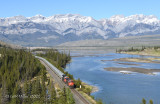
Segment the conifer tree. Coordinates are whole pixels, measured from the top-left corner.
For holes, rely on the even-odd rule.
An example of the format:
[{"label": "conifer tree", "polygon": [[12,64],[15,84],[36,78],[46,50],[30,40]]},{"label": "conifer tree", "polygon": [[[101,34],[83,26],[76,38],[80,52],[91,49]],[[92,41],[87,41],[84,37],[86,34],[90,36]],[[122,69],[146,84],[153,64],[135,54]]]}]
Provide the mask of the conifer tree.
[{"label": "conifer tree", "polygon": [[67,104],[67,99],[66,92],[66,88],[64,87],[60,95],[58,103],[61,104]]},{"label": "conifer tree", "polygon": [[56,93],[55,86],[54,88],[53,82],[50,84],[51,94],[50,100],[51,104],[57,104],[57,98],[56,95],[57,97]]},{"label": "conifer tree", "polygon": [[153,104],[153,101],[152,100],[148,101],[151,103],[149,104]]},{"label": "conifer tree", "polygon": [[146,101],[143,97],[142,102],[142,104],[146,104]]},{"label": "conifer tree", "polygon": [[46,103],[44,102],[48,102],[47,101],[46,89],[45,82],[45,81],[42,77],[42,82],[41,86],[42,84],[42,89],[40,97],[41,97],[41,102]]},{"label": "conifer tree", "polygon": [[16,85],[16,87],[14,89],[11,100],[11,104],[21,104],[22,102],[22,91],[20,86],[18,85]]},{"label": "conifer tree", "polygon": [[8,92],[8,89],[7,89],[5,81],[3,81],[2,86],[1,97],[2,95],[1,100],[1,104],[7,104],[9,101],[9,96],[10,96]]},{"label": "conifer tree", "polygon": [[28,82],[26,81],[24,85],[24,95],[27,97],[23,99],[23,104],[30,104],[32,102],[31,97],[31,89],[32,91],[30,81]]},{"label": "conifer tree", "polygon": [[68,87],[66,91],[67,99],[67,103],[70,104],[75,104],[75,99],[74,101],[73,95]]}]

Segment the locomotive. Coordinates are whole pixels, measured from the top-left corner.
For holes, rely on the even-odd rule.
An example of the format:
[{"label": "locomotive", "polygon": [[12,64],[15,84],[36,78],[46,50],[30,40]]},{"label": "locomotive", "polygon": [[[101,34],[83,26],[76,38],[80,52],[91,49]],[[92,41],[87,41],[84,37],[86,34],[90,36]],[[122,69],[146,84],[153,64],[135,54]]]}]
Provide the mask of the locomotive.
[{"label": "locomotive", "polygon": [[37,56],[34,56],[37,58],[41,60],[47,64],[49,68],[50,67],[60,79],[62,79],[63,82],[69,86],[69,88],[74,88],[75,85],[73,80],[72,80],[58,69],[50,63],[45,59],[41,57]]},{"label": "locomotive", "polygon": [[67,76],[64,74],[62,77],[62,81],[70,87],[68,88],[74,88],[74,84],[73,80],[72,80]]}]

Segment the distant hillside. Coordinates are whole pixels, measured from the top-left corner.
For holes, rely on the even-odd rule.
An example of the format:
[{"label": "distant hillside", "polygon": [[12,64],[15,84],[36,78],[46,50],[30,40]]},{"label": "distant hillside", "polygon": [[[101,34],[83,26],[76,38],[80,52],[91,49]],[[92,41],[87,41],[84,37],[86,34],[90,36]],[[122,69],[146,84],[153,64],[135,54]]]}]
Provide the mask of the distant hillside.
[{"label": "distant hillside", "polygon": [[68,42],[58,45],[60,47],[68,47],[66,46],[70,47],[69,46],[75,47],[79,46],[77,47],[88,47],[86,46],[93,47],[117,47],[121,46],[124,47],[129,46],[127,47],[132,46],[160,46],[160,35],[146,35],[144,36],[131,36],[119,38],[116,38],[108,40],[102,40],[98,39],[94,40],[84,40],[78,41]]},{"label": "distant hillside", "polygon": [[1,41],[0,42],[0,47],[9,47],[15,49],[19,49],[24,48],[24,47],[17,45],[11,44]]}]

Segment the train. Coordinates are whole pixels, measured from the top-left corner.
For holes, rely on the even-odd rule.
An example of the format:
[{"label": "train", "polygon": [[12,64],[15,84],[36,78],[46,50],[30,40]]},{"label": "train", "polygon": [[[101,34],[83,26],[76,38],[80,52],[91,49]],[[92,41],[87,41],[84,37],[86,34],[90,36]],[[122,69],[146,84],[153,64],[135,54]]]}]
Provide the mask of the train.
[{"label": "train", "polygon": [[62,77],[62,81],[70,87],[68,88],[75,88],[75,86],[74,81],[69,78],[69,77],[64,74]]},{"label": "train", "polygon": [[58,69],[45,59],[41,57],[37,56],[34,57],[37,58],[41,60],[47,64],[47,66],[51,68],[54,72],[65,84],[69,86],[70,89],[71,87],[71,89],[75,88],[75,85],[73,80],[72,80],[62,72]]}]

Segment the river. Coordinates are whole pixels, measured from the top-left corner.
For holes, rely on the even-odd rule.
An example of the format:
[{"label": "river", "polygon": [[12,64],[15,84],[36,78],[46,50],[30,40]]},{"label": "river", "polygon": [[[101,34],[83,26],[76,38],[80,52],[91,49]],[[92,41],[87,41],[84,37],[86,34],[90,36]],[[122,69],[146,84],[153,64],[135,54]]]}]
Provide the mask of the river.
[{"label": "river", "polygon": [[154,75],[149,75],[140,73],[124,74],[117,72],[108,71],[104,70],[104,68],[111,67],[136,67],[150,69],[160,69],[160,64],[154,63],[131,62],[129,62],[134,64],[128,65],[120,64],[116,61],[100,61],[103,60],[111,60],[121,58],[136,57],[151,57],[149,56],[130,55],[126,54],[109,53],[95,54],[93,55],[83,54],[76,52],[71,52],[71,55],[77,57],[72,57],[72,60],[70,64],[68,64],[65,70],[72,74],[73,74],[76,79],[79,78],[84,82],[85,82],[91,85],[97,86],[99,89],[99,91],[91,94],[97,99],[101,98],[103,102],[107,104],[140,104],[142,100],[143,97],[147,100],[147,104],[151,98],[155,104],[160,104],[160,74]]}]

